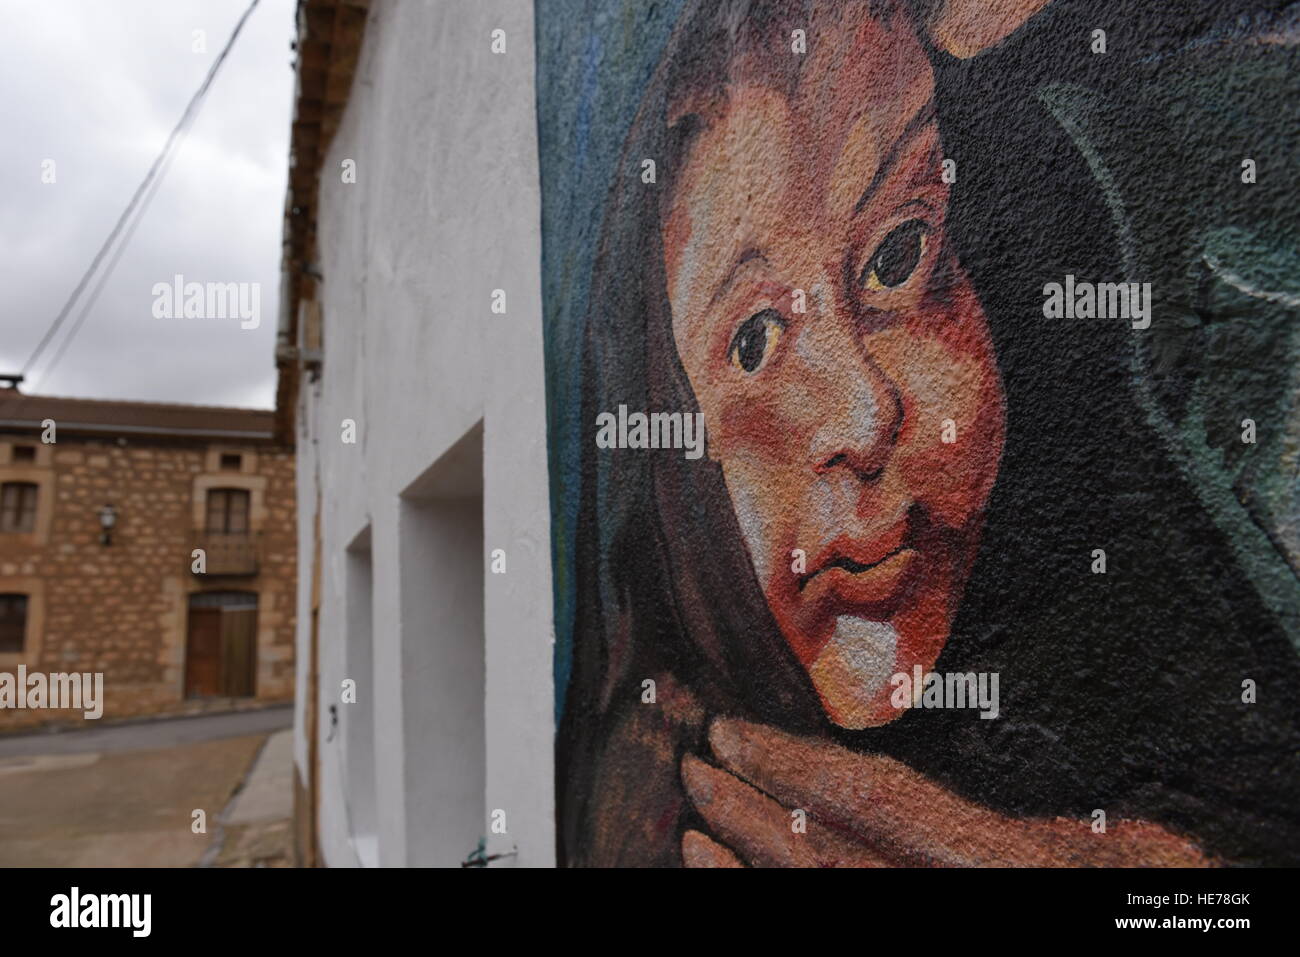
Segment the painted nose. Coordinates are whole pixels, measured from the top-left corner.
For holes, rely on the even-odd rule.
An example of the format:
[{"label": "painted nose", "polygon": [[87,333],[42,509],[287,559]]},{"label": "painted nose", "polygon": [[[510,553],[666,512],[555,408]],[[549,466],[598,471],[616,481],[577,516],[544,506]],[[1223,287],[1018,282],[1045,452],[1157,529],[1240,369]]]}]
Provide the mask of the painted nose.
[{"label": "painted nose", "polygon": [[880,477],[897,443],[904,417],[902,396],[896,384],[866,351],[859,339],[855,336],[833,351],[840,359],[825,371],[832,388],[825,393],[828,397],[825,413],[812,441],[811,456],[814,469],[820,475],[842,468],[864,482],[874,482]]}]

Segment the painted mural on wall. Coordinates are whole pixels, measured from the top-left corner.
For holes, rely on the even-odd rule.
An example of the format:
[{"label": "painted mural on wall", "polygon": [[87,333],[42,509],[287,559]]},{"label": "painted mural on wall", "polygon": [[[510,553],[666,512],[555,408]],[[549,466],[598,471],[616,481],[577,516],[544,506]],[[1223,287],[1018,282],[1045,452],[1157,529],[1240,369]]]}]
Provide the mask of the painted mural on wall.
[{"label": "painted mural on wall", "polygon": [[1295,5],[917,2],[540,0],[537,17],[545,310],[556,592],[557,804],[561,861],[570,865],[1177,865],[1300,863],[1300,362],[1300,218],[1294,198],[1300,98],[1300,8]]}]

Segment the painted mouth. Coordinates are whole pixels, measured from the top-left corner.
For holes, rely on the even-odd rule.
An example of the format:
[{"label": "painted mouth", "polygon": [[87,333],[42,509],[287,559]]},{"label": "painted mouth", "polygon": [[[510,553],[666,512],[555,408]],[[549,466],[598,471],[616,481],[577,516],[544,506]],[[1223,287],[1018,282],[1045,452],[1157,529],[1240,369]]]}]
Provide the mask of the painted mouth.
[{"label": "painted mouth", "polygon": [[797,585],[800,592],[815,578],[834,569],[841,569],[851,574],[856,575],[864,573],[881,566],[895,557],[911,549],[904,543],[893,549],[876,561],[866,562],[860,562],[842,554],[832,558],[812,572],[800,577]]},{"label": "painted mouth", "polygon": [[840,535],[813,558],[810,571],[798,579],[798,589],[801,593],[810,583],[821,576],[842,577],[846,575],[875,577],[875,570],[897,559],[915,539],[911,516],[912,509],[908,509],[899,518],[883,529],[877,529],[871,536]]},{"label": "painted mouth", "polygon": [[881,621],[892,616],[921,568],[923,551],[928,547],[924,521],[914,505],[893,522],[869,535],[842,535],[826,545],[810,565],[811,571],[797,579],[797,590],[801,600],[827,613],[833,608]]},{"label": "painted mouth", "polygon": [[868,618],[882,620],[891,617],[918,567],[919,552],[913,547],[901,547],[858,572],[852,572],[837,565],[827,567],[823,573],[815,577],[803,595],[804,599],[816,602],[830,599],[843,609],[852,609]]}]

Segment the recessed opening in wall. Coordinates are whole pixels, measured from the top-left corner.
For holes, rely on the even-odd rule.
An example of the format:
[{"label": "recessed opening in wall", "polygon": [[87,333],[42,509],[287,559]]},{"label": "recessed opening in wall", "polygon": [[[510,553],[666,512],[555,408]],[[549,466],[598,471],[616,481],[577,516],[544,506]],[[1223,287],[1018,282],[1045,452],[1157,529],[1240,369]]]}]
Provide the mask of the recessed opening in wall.
[{"label": "recessed opening in wall", "polygon": [[0,487],[0,532],[30,532],[34,530],[37,505],[38,487],[35,483],[23,482],[5,482]]},{"label": "recessed opening in wall", "polygon": [[247,489],[225,488],[214,488],[207,491],[206,510],[206,530],[210,533],[230,535],[246,535],[249,530],[250,494]]},{"label": "recessed opening in wall", "polygon": [[399,519],[402,686],[409,866],[455,866],[469,856],[486,832],[485,785],[485,683],[483,493],[483,429],[480,421],[402,493]]},{"label": "recessed opening in wall", "polygon": [[254,697],[257,659],[256,641],[258,597],[256,593],[243,591],[213,591],[191,594],[189,603],[185,672],[185,694],[187,698],[218,697]]},{"label": "recessed opening in wall", "polygon": [[378,867],[377,802],[375,767],[375,693],[373,653],[373,567],[370,529],[368,525],[345,550],[345,613],[346,631],[343,682],[353,682],[349,687],[323,688],[322,712],[331,719],[337,713],[342,732],[346,802],[352,840],[361,864]]},{"label": "recessed opening in wall", "polygon": [[12,449],[12,462],[15,464],[30,464],[35,462],[36,454],[36,448],[32,445],[14,445]]},{"label": "recessed opening in wall", "polygon": [[240,471],[242,466],[242,456],[238,453],[222,453],[220,456],[220,469],[224,471]]},{"label": "recessed opening in wall", "polygon": [[22,653],[24,649],[28,610],[28,597],[24,594],[0,594],[0,653]]}]

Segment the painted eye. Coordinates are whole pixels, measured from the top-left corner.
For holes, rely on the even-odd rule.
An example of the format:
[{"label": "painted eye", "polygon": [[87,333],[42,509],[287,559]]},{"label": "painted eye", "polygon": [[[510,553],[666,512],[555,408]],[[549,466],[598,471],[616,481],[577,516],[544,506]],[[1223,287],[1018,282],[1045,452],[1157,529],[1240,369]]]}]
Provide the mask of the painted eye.
[{"label": "painted eye", "polygon": [[756,313],[740,325],[730,344],[729,357],[732,364],[746,373],[753,373],[760,368],[774,349],[786,325],[785,321],[776,310],[769,308]]},{"label": "painted eye", "polygon": [[903,223],[891,231],[881,243],[863,269],[858,284],[863,288],[874,290],[897,287],[910,279],[925,251],[929,226],[918,218]]}]

